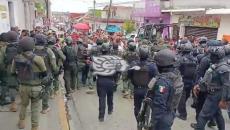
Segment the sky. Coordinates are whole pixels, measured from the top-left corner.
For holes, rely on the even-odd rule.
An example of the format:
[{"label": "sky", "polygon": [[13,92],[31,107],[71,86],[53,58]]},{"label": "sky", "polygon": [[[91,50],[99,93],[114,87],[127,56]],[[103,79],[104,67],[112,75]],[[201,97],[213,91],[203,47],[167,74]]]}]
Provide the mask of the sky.
[{"label": "sky", "polygon": [[[89,8],[92,8],[93,6],[93,0],[51,0],[51,9],[52,11],[65,12],[73,12],[78,13],[87,12]],[[133,0],[113,0],[114,3],[124,2],[131,1],[135,1]],[[109,2],[109,0],[96,0],[96,3],[104,3]],[[97,8],[103,8],[100,5],[96,4]]]}]

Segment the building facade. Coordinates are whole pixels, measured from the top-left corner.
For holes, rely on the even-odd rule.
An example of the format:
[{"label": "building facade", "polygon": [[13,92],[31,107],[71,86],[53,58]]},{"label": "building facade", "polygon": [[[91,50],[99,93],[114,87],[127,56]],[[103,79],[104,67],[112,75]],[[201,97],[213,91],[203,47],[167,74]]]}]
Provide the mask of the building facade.
[{"label": "building facade", "polygon": [[34,25],[35,15],[35,11],[34,0],[0,0],[0,33],[3,32],[9,31],[10,29],[10,27],[14,27],[17,26],[21,29],[33,29]]}]

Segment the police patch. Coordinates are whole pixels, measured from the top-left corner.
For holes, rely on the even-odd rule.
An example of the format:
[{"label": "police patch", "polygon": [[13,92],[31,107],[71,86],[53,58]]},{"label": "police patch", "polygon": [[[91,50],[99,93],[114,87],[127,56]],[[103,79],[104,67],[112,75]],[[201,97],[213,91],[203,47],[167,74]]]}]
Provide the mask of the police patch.
[{"label": "police patch", "polygon": [[166,92],[166,87],[164,86],[159,86],[159,92],[163,94],[164,93]]}]

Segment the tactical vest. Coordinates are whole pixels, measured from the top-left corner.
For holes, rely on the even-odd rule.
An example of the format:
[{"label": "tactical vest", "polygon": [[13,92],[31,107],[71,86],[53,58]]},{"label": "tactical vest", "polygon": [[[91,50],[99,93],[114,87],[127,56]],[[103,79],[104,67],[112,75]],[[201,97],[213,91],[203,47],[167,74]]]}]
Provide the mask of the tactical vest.
[{"label": "tactical vest", "polygon": [[[151,84],[151,81],[156,81],[153,84],[149,85],[149,88],[155,89],[156,84],[155,83],[159,82],[160,79],[161,81],[162,82],[166,82],[169,86],[167,87],[173,86],[173,90],[168,94],[170,94],[169,97],[170,97],[167,102],[167,108],[172,111],[172,110],[176,110],[178,106],[179,102],[183,92],[183,87],[184,87],[183,83],[182,78],[180,75],[180,72],[177,70],[172,71],[174,72],[163,73],[156,76],[156,78],[153,78],[150,82]],[[153,87],[150,86],[155,86]]]},{"label": "tactical vest", "polygon": [[14,58],[18,53],[18,47],[17,43],[11,43],[7,45],[5,55],[5,61],[4,61],[6,65],[8,65],[12,64],[12,62]]},{"label": "tactical vest", "polygon": [[41,49],[36,49],[34,50],[34,54],[35,54],[42,57],[44,60],[47,70],[47,72],[52,72],[50,62],[49,55],[46,47],[45,47]]},{"label": "tactical vest", "polygon": [[140,66],[140,70],[133,70],[132,81],[135,86],[142,87],[147,87],[150,80],[151,80],[149,74],[149,67],[148,65],[150,64],[146,63],[141,64],[138,66]]},{"label": "tactical vest", "polygon": [[125,56],[125,60],[127,60],[128,64],[129,64],[134,61],[139,60],[138,54],[135,52],[128,51]]},{"label": "tactical vest", "polygon": [[184,77],[182,78],[189,79],[195,79],[196,75],[197,65],[197,60],[190,54],[188,55],[183,56],[180,64],[180,69],[181,75]]},{"label": "tactical vest", "polygon": [[33,60],[35,56],[35,55],[30,56],[32,57],[19,56],[15,57],[15,63],[17,78],[20,84],[30,83],[29,82],[31,81],[39,78],[39,76],[33,72],[32,66],[34,62],[33,61]]},{"label": "tactical vest", "polygon": [[59,55],[57,48],[54,46],[51,48],[56,58],[56,63],[58,66],[58,61],[61,57]]}]

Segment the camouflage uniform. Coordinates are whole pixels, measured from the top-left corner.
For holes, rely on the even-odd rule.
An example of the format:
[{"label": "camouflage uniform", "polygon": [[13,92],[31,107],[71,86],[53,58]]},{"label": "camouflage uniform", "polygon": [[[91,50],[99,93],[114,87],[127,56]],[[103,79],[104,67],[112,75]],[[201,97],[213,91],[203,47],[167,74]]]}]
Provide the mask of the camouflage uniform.
[{"label": "camouflage uniform", "polygon": [[[48,54],[47,55],[45,54],[47,56],[43,56],[47,70],[49,76],[52,77],[53,77],[52,73],[57,73],[57,70],[56,59],[55,55],[51,49],[43,46],[41,46],[40,45],[35,47],[35,51],[34,51],[37,55],[41,56],[44,54],[39,54],[38,50],[39,51],[42,51],[44,48],[46,52],[44,52]],[[46,86],[46,91],[43,95],[42,102],[42,110],[44,111],[48,109],[49,109],[48,101],[49,101],[50,92],[53,88],[53,84],[51,83],[50,85]],[[47,112],[43,112],[44,114]]]}]

